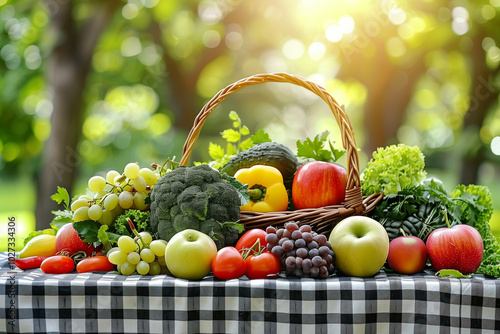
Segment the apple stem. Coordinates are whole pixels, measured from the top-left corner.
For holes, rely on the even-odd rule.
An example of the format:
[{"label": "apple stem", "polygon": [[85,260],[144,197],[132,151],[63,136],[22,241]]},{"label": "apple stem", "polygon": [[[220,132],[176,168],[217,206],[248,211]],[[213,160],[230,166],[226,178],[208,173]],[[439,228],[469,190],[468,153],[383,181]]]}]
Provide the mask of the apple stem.
[{"label": "apple stem", "polygon": [[400,227],[400,232],[405,238],[407,235],[403,229],[401,228]]},{"label": "apple stem", "polygon": [[447,225],[448,228],[450,228],[450,223],[448,217],[447,210],[443,210],[443,211]]}]

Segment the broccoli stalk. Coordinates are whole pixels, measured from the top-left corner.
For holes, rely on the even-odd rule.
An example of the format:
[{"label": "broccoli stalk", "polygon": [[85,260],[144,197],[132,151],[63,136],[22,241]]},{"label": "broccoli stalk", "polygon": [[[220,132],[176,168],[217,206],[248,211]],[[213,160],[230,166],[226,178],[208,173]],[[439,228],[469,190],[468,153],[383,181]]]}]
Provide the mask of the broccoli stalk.
[{"label": "broccoli stalk", "polygon": [[167,241],[175,234],[186,229],[196,229],[212,237],[219,249],[226,246],[235,244],[239,234],[243,229],[243,225],[237,223],[239,219],[241,201],[237,189],[222,178],[220,173],[206,164],[192,167],[180,166],[160,178],[151,192],[150,220],[152,229],[158,237]]}]

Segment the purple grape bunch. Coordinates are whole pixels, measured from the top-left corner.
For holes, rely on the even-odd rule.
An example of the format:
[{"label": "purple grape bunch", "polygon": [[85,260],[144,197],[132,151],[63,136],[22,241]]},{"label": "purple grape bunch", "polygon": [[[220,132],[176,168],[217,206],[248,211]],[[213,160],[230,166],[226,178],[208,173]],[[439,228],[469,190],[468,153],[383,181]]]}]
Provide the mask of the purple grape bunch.
[{"label": "purple grape bunch", "polygon": [[334,273],[335,269],[334,263],[335,255],[329,242],[326,236],[313,231],[310,225],[299,225],[294,221],[285,223],[284,227],[277,229],[271,225],[266,228],[267,235],[266,239],[268,251],[277,256],[280,260],[282,269],[287,277],[309,278],[325,278]]}]

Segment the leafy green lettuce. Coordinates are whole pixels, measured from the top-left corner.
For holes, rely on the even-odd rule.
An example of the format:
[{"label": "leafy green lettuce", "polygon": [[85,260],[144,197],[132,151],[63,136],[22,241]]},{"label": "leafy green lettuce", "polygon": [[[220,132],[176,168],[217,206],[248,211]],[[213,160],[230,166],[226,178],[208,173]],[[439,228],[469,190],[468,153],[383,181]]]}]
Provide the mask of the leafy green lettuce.
[{"label": "leafy green lettuce", "polygon": [[408,187],[419,185],[426,177],[424,156],[417,146],[411,147],[404,144],[399,144],[377,149],[373,154],[372,158],[368,163],[366,168],[361,176],[363,195],[369,195],[375,193],[395,194]]}]

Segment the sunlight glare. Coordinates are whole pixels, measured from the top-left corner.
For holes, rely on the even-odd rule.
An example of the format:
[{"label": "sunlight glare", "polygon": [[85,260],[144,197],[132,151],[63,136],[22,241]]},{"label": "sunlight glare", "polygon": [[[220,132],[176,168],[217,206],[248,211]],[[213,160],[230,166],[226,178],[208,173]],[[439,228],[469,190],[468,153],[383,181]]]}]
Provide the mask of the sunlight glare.
[{"label": "sunlight glare", "polygon": [[469,17],[469,13],[467,9],[463,7],[458,6],[454,8],[453,7],[452,14],[453,20],[452,25],[452,29],[454,33],[458,35],[462,35],[466,34],[469,30],[469,25],[468,21]]},{"label": "sunlight glare", "polygon": [[493,138],[491,142],[491,150],[493,154],[500,156],[500,136],[497,136]]},{"label": "sunlight glare", "polygon": [[138,37],[133,36],[124,40],[121,45],[121,52],[124,57],[130,57],[135,56],[141,53],[142,49],[141,42]]},{"label": "sunlight glare", "polygon": [[388,40],[386,47],[388,53],[393,57],[399,57],[405,54],[406,50],[406,45],[400,38],[396,37]]},{"label": "sunlight glare", "polygon": [[221,41],[221,37],[218,31],[214,30],[207,30],[203,35],[202,40],[204,45],[209,48],[213,48],[217,47],[220,43]]},{"label": "sunlight glare", "polygon": [[314,60],[317,61],[321,60],[324,56],[326,51],[326,48],[324,44],[319,42],[314,42],[309,46],[308,51],[309,56]]},{"label": "sunlight glare", "polygon": [[292,39],[288,41],[283,45],[282,51],[285,56],[286,57],[290,59],[299,59],[304,53],[304,47],[303,42],[297,39]]},{"label": "sunlight glare", "polygon": [[355,23],[354,19],[349,15],[342,15],[339,19],[338,25],[342,33],[347,34],[348,34],[354,31]]},{"label": "sunlight glare", "polygon": [[402,9],[398,8],[394,8],[390,10],[388,14],[389,16],[389,20],[395,25],[399,25],[405,22],[406,18],[406,14]]},{"label": "sunlight glare", "polygon": [[338,25],[331,25],[326,29],[325,34],[327,39],[332,42],[339,42],[342,38],[343,35],[342,30]]},{"label": "sunlight glare", "polygon": [[198,13],[201,20],[205,22],[210,24],[214,24],[218,22],[222,19],[223,15],[222,11],[216,3],[212,1],[203,1],[199,4],[198,9]]}]

